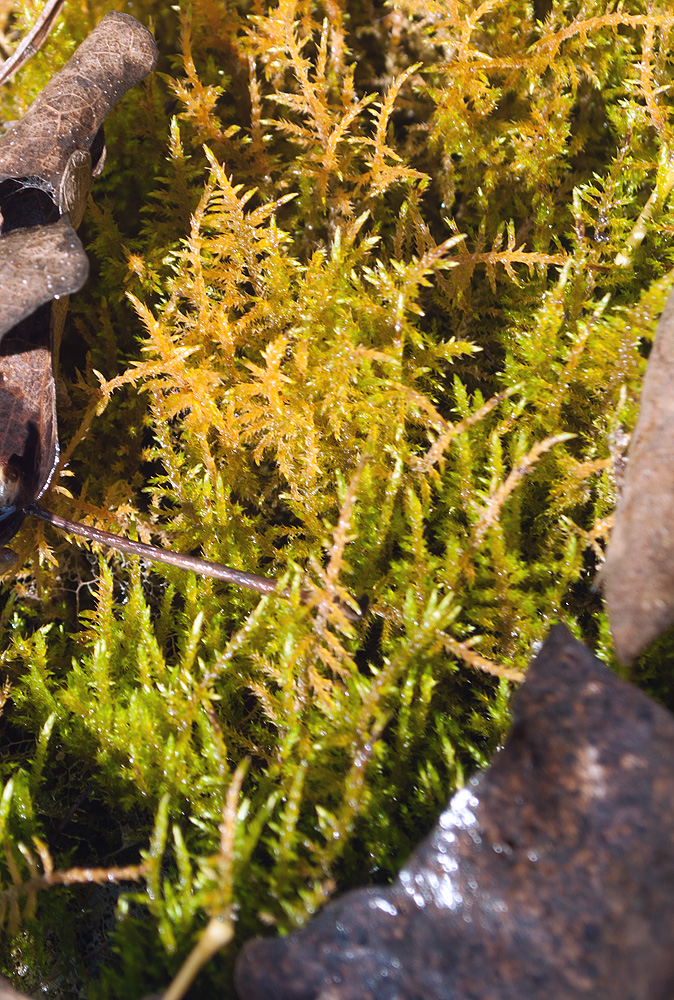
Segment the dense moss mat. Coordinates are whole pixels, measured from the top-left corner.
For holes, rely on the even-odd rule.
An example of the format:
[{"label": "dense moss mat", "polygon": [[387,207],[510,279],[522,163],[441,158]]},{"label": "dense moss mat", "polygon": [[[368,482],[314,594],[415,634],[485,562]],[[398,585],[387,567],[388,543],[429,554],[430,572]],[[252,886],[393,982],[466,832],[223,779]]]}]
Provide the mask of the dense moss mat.
[{"label": "dense moss mat", "polygon": [[[669,4],[430,0],[252,3],[197,0],[176,6],[146,0],[122,6],[154,29],[160,49],[159,71],[120,103],[107,122],[108,158],[81,229],[92,259],[92,278],[71,304],[61,355],[59,405],[64,461],[46,502],[65,515],[286,581],[293,599],[265,598],[83,545],[30,522],[17,539],[22,569],[3,583],[1,796],[3,962],[17,982],[43,995],[136,998],[163,988],[212,916],[237,917],[236,938],[200,975],[199,997],[228,996],[235,945],[253,933],[281,933],[305,921],[336,888],[390,878],[468,771],[486,763],[507,729],[509,693],[552,621],[564,620],[606,660],[613,657],[596,581],[649,343],[672,280],[672,17]],[[105,11],[120,4],[83,0],[69,4],[47,46],[0,95],[3,122],[18,116]],[[668,703],[671,643],[641,663],[636,677]],[[3,30],[10,41],[34,21],[40,4],[2,5]],[[142,879],[116,887],[77,866],[132,867],[145,858]],[[354,625],[333,599],[368,605]]]}]

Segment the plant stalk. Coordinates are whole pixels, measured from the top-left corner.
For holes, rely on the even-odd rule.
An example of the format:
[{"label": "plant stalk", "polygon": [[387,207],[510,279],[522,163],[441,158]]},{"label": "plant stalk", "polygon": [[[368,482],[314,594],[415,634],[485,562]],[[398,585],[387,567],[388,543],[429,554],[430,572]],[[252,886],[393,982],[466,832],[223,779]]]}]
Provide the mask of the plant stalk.
[{"label": "plant stalk", "polygon": [[[25,514],[43,520],[59,530],[86,538],[92,541],[141,558],[174,566],[267,595],[273,594],[287,599],[290,595],[289,589],[279,590],[279,580],[239,570],[196,557],[129,539],[101,529],[65,518],[33,502],[24,508]],[[338,607],[350,621],[360,620],[361,614],[340,602]],[[311,597],[311,592],[305,589],[300,595],[303,602],[307,602]]]}]

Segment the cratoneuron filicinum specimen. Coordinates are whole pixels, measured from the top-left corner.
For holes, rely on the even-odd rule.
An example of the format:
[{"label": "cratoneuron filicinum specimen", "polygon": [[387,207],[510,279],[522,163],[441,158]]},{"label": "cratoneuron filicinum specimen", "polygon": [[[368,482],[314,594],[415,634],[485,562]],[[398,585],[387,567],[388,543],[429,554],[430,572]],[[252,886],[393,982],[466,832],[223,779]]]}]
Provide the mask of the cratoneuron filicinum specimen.
[{"label": "cratoneuron filicinum specimen", "polygon": [[[105,159],[104,121],[115,102],[154,68],[157,52],[153,35],[130,15],[110,11],[33,102],[23,118],[15,123],[0,140],[0,275],[3,309],[0,319],[0,545],[5,545],[18,531],[26,515],[37,517],[60,529],[151,560],[164,562],[264,593],[278,593],[278,581],[131,540],[60,517],[38,504],[57,468],[59,451],[54,374],[69,296],[80,289],[88,276],[88,259],[76,233],[93,180],[102,171]],[[7,567],[13,563],[13,553],[5,547],[0,561]],[[352,618],[358,615],[344,606],[343,613]]]}]

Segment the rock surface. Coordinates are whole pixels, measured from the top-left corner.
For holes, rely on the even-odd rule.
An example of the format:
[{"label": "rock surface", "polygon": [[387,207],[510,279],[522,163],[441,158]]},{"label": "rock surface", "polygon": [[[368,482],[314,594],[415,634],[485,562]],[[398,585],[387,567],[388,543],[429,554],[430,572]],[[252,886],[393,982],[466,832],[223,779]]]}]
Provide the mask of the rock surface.
[{"label": "rock surface", "polygon": [[285,939],[249,941],[237,963],[236,984],[240,1000],[514,1000],[571,1000],[672,1000],[674,986],[674,716],[614,675],[561,625],[553,629],[514,700],[514,719],[509,739],[490,767],[454,796],[433,832],[414,854],[391,887],[358,889],[329,904],[310,925]]},{"label": "rock surface", "polygon": [[643,383],[638,421],[631,441],[623,486],[601,575],[615,649],[621,661],[629,664],[654,640],[674,624],[674,425],[674,295],[672,293],[660,318]]}]

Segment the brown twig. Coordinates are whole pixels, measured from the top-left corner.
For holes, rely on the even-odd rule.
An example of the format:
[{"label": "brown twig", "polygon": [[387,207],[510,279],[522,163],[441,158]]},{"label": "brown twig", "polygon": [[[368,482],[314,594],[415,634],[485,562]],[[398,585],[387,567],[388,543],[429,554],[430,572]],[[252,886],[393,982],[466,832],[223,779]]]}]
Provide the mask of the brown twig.
[{"label": "brown twig", "polygon": [[[62,531],[77,535],[114,549],[152,561],[175,566],[179,568],[213,578],[267,595],[272,594],[286,598],[290,596],[289,589],[279,590],[279,580],[242,571],[196,557],[129,539],[101,529],[64,518],[36,504],[29,504],[24,509],[25,514],[39,519]],[[361,615],[345,605],[339,605],[343,613],[352,620],[358,620]],[[303,591],[301,595],[303,601],[308,601],[314,598],[313,592]]]},{"label": "brown twig", "polygon": [[26,34],[10,57],[0,67],[0,85],[6,83],[31,57],[37,53],[46,40],[55,24],[65,0],[48,0],[39,16],[32,29]]},{"label": "brown twig", "polygon": [[36,504],[31,504],[24,509],[26,513],[49,523],[54,527],[126,553],[150,560],[171,565],[265,594],[273,594],[278,592],[278,580],[242,571],[186,554],[176,552],[126,538],[93,526],[87,525],[64,518]]}]

